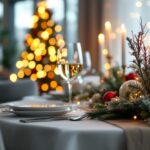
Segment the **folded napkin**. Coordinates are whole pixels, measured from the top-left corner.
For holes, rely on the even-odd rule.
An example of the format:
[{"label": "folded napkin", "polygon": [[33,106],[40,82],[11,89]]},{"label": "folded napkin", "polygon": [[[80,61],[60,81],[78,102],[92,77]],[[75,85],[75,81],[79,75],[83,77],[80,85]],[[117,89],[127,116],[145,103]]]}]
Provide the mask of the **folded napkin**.
[{"label": "folded napkin", "polygon": [[144,121],[140,120],[114,120],[112,121],[107,121],[110,123],[114,125],[123,129],[125,134],[126,145],[126,149],[129,150],[150,150],[150,128]]}]

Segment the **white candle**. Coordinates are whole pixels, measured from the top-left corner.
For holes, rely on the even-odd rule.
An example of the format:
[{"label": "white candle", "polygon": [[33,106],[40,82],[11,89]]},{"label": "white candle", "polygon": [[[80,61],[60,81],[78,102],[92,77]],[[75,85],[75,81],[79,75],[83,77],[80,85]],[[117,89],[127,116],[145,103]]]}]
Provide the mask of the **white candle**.
[{"label": "white candle", "polygon": [[107,22],[106,20],[105,25],[106,39],[106,48],[110,54],[110,48],[111,34],[111,24],[108,20]]},{"label": "white candle", "polygon": [[124,24],[122,24],[121,27],[121,43],[122,57],[122,66],[123,66],[126,64],[125,57],[126,59],[125,54],[125,46],[126,34],[126,30]]},{"label": "white candle", "polygon": [[102,68],[103,60],[103,52],[102,52],[104,48],[104,43],[105,39],[104,34],[100,33],[98,36],[99,48],[99,55],[98,59],[99,63],[99,72],[103,72],[103,66]]}]

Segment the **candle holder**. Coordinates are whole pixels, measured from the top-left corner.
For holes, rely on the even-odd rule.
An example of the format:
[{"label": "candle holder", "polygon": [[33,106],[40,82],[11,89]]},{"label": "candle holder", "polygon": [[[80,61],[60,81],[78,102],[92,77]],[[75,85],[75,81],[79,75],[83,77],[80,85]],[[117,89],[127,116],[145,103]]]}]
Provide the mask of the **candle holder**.
[{"label": "candle holder", "polygon": [[122,68],[123,80],[124,83],[125,81],[125,77],[126,69],[126,65],[124,64],[123,63]]},{"label": "candle holder", "polygon": [[107,61],[109,65],[108,73],[108,77],[110,77],[112,73],[112,57],[109,52],[106,57]]}]

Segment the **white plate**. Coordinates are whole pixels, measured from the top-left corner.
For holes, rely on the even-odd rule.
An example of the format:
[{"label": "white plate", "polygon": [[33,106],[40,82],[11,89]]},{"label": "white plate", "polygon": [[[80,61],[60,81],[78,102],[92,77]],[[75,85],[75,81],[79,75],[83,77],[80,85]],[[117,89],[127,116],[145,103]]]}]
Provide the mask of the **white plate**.
[{"label": "white plate", "polygon": [[50,104],[42,103],[44,104],[40,103],[34,103],[30,104],[26,104],[20,105],[20,104],[18,105],[16,104],[9,107],[15,111],[62,111],[69,110],[71,107],[68,105],[64,105]]},{"label": "white plate", "polygon": [[70,111],[70,110],[55,111],[17,111],[14,110],[10,112],[13,113],[19,116],[28,116],[30,117],[33,116],[31,117],[36,116],[58,116],[63,115]]}]

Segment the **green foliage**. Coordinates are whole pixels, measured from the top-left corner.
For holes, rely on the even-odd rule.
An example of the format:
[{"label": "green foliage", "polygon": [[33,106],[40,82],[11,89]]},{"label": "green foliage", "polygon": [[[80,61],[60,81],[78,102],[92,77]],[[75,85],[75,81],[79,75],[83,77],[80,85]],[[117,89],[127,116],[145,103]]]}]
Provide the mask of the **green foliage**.
[{"label": "green foliage", "polygon": [[150,97],[146,97],[148,98],[140,98],[136,101],[132,102],[128,100],[122,99],[121,99],[118,101],[111,101],[106,104],[108,105],[103,105],[103,109],[101,105],[100,109],[101,108],[100,110],[98,105],[98,109],[89,113],[89,115],[91,118],[108,119],[118,119],[123,118],[121,119],[131,118],[135,115],[139,118],[144,119],[148,119],[146,118],[150,117]]},{"label": "green foliage", "polygon": [[119,89],[121,85],[123,82],[123,75],[121,69],[120,70],[119,66],[115,66],[117,67],[112,68],[112,73],[110,77],[106,77],[102,75],[100,76],[103,81],[103,84],[102,82],[101,87],[105,89],[107,91],[116,91],[117,95],[119,95]]},{"label": "green foliage", "polygon": [[150,67],[149,69],[150,64],[150,60],[149,49],[147,45],[145,43],[145,39],[147,35],[146,27],[147,26],[142,24],[142,20],[141,19],[140,26],[140,30],[137,34],[133,34],[132,32],[132,38],[127,37],[128,44],[131,50],[131,55],[134,57],[131,65],[129,66],[139,75],[143,88],[143,93],[145,96],[150,95]]}]

